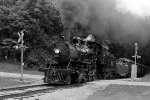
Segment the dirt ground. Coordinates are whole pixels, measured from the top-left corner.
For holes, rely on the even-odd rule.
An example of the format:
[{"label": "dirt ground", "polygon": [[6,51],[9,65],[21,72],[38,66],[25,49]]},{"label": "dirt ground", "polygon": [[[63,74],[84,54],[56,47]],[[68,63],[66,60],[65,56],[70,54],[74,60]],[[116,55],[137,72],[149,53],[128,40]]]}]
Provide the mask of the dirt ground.
[{"label": "dirt ground", "polygon": [[[92,95],[87,98],[86,100],[150,100],[150,86],[142,86],[138,85],[140,86],[126,85],[109,85],[109,86],[104,89],[105,90],[100,90],[96,92]],[[141,79],[137,82],[149,82],[150,85],[150,75],[145,75],[147,76],[141,77]]]},{"label": "dirt ground", "polygon": [[109,85],[109,86],[104,89],[105,90],[99,91],[98,91],[91,96],[89,96],[87,100],[150,100],[150,87],[144,86],[146,87],[142,86],[131,86],[115,85]]}]

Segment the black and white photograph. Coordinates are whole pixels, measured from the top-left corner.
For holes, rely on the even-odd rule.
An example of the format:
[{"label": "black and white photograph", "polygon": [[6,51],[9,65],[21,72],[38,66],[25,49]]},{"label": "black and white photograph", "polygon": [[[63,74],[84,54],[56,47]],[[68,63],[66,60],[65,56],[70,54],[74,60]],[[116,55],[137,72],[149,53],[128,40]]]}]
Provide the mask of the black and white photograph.
[{"label": "black and white photograph", "polygon": [[150,100],[150,0],[0,0],[0,100]]}]

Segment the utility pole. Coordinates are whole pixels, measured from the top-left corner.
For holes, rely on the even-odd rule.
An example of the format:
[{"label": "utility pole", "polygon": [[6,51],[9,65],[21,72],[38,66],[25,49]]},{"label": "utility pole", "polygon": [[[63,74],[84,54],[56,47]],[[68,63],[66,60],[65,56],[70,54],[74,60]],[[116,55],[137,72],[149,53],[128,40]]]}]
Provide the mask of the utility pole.
[{"label": "utility pole", "polygon": [[134,56],[131,57],[134,57],[134,61],[135,60],[133,65],[131,67],[131,78],[133,82],[136,78],[137,80],[137,59],[141,58],[142,57],[137,54],[138,50],[138,45],[139,44],[135,43],[135,52]]}]

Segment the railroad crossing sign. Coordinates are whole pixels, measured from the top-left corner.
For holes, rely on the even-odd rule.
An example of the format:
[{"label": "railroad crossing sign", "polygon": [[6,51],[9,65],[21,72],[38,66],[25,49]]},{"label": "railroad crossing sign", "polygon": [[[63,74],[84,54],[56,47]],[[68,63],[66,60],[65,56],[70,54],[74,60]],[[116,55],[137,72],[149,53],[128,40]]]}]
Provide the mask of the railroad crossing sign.
[{"label": "railroad crossing sign", "polygon": [[[20,80],[23,81],[24,80],[23,77],[23,68],[24,64],[23,59],[23,53],[25,48],[28,48],[23,44],[24,42],[23,38],[24,34],[24,31],[23,30],[20,32],[18,32],[19,39],[18,40],[18,45],[15,46],[16,49],[21,49],[21,76]],[[20,43],[20,44],[19,45],[19,43]]]},{"label": "railroad crossing sign", "polygon": [[137,59],[141,58],[142,57],[137,54],[138,50],[138,45],[139,44],[135,43],[135,52],[134,56],[131,57],[134,57],[135,62],[132,66],[131,64],[131,80],[133,81],[137,79]]}]

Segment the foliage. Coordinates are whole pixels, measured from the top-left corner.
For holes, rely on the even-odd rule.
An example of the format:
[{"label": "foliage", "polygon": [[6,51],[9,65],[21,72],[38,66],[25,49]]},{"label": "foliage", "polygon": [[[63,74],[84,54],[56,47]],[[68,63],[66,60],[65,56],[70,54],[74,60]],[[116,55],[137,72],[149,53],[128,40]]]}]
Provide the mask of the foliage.
[{"label": "foliage", "polygon": [[[33,50],[33,48],[41,50],[40,53],[36,54],[36,53],[34,54],[42,57],[42,56],[44,52],[47,52],[49,47],[51,46],[52,40],[51,38],[52,36],[60,34],[63,30],[63,25],[62,25],[59,11],[58,11],[50,0],[0,0],[0,39],[11,38],[17,41],[18,38],[17,33],[18,32],[22,30],[26,30],[24,32],[24,42],[29,48],[28,52],[25,53],[26,57],[28,57],[28,55],[26,54],[30,54],[29,52]],[[43,58],[47,59],[47,57],[43,57]],[[31,57],[29,57],[29,58],[33,58]]]}]

